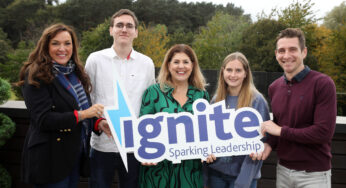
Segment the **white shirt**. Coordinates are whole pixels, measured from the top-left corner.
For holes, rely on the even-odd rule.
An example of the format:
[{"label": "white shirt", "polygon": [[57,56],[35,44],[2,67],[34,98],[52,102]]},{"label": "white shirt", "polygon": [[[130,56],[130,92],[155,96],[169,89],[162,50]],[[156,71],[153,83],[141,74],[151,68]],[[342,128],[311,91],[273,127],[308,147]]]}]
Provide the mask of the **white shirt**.
[{"label": "white shirt", "polygon": [[[91,99],[93,104],[102,104],[105,106],[114,106],[115,97],[114,94],[114,89],[116,84],[117,78],[114,74],[118,75],[119,81],[125,89],[128,96],[129,101],[134,113],[138,117],[141,105],[142,96],[145,90],[151,85],[155,83],[155,68],[152,59],[132,49],[132,51],[129,58],[121,59],[116,53],[113,47],[92,53],[91,53],[87,59],[85,69],[90,78],[92,86]],[[109,138],[103,133],[99,136],[93,133],[90,141],[91,147],[99,151],[106,152],[118,152],[115,142],[112,138]]]}]

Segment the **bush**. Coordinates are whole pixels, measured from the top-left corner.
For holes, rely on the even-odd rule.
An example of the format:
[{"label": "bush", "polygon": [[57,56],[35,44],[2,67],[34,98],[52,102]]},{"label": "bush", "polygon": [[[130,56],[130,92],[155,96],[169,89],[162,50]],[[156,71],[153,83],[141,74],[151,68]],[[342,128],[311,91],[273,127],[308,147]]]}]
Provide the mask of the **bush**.
[{"label": "bush", "polygon": [[2,113],[0,113],[0,147],[2,147],[5,143],[7,139],[11,138],[13,134],[15,131],[15,123],[6,115]]},{"label": "bush", "polygon": [[0,187],[3,188],[10,188],[11,186],[11,177],[6,169],[1,165],[0,166]]},{"label": "bush", "polygon": [[2,104],[10,98],[11,93],[10,91],[11,87],[9,83],[7,81],[0,78],[0,104]]},{"label": "bush", "polygon": [[[13,134],[15,131],[15,123],[6,115],[2,113],[0,113],[0,147],[1,147],[5,144],[6,140],[10,138]],[[2,104],[9,99],[11,93],[10,92],[11,87],[9,83],[6,81],[0,78],[0,104]],[[11,177],[10,175],[5,168],[1,165],[0,166],[0,187],[3,188],[10,188],[11,186]]]}]

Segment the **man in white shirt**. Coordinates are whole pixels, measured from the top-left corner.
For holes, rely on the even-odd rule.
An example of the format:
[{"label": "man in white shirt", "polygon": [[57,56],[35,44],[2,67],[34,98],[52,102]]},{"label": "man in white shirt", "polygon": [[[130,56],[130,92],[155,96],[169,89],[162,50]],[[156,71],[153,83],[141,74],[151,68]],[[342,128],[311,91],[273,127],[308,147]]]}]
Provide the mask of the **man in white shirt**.
[{"label": "man in white shirt", "polygon": [[[134,113],[138,117],[141,105],[142,96],[145,90],[151,85],[155,83],[155,71],[153,61],[148,57],[138,52],[133,49],[133,41],[138,35],[138,21],[134,13],[127,9],[121,9],[112,16],[109,31],[114,40],[111,48],[91,53],[86,62],[85,68],[90,78],[93,89],[91,93],[92,104],[98,103],[107,106],[114,106],[115,100],[114,92],[117,81],[121,83],[124,87]],[[102,132],[98,135],[93,132],[91,139],[91,176],[89,182],[90,188],[102,187],[110,187],[113,181],[116,169],[118,171],[119,183],[119,188],[128,187],[126,188],[138,187],[139,163],[135,158],[133,154],[128,154],[128,172],[126,171],[117,148],[113,139],[106,120],[102,119],[95,125],[94,130]]]}]

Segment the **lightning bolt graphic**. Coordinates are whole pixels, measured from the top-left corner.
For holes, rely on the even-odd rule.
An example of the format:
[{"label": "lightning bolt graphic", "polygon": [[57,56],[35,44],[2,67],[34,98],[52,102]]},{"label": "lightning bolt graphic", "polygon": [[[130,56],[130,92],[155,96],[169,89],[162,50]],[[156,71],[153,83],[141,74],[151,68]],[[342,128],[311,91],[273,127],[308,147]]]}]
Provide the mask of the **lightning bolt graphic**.
[{"label": "lightning bolt graphic", "polygon": [[119,151],[121,157],[125,166],[126,170],[128,170],[127,159],[127,154],[124,146],[122,142],[123,138],[122,139],[123,127],[123,123],[121,122],[121,118],[128,117],[132,117],[132,115],[128,100],[127,101],[127,96],[122,93],[124,93],[122,88],[118,81],[117,80],[116,89],[117,102],[118,106],[116,107],[117,106],[106,107],[105,110],[105,115],[110,128],[115,142]]}]

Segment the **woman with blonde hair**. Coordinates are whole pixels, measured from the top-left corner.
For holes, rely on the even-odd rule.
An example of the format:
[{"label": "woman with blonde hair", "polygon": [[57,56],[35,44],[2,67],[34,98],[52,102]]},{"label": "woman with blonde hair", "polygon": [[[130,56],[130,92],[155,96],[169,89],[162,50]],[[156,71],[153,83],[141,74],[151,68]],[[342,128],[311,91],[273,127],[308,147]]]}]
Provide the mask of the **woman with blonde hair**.
[{"label": "woman with blonde hair", "polygon": [[[220,70],[216,92],[212,102],[218,102],[224,100],[228,109],[232,108],[237,109],[244,107],[251,107],[256,109],[261,115],[264,121],[269,120],[269,112],[267,103],[262,94],[258,91],[254,85],[251,71],[248,60],[246,58],[241,52],[236,52],[228,55],[224,60]],[[208,181],[206,181],[209,187],[228,188],[240,187],[249,188],[255,188],[257,185],[257,181],[260,177],[260,170],[263,161],[253,161],[250,156],[244,155],[240,156],[222,157],[216,160],[216,156],[210,155],[207,160],[208,164],[206,170],[206,177],[208,177]]]},{"label": "woman with blonde hair", "polygon": [[[175,113],[184,112],[188,112],[193,113],[192,105],[195,100],[202,98],[209,100],[209,96],[205,89],[205,81],[200,69],[196,55],[192,48],[184,44],[177,44],[170,48],[166,54],[158,78],[157,77],[158,83],[151,86],[144,93],[140,112],[140,116],[147,114],[153,114],[161,112]],[[167,160],[154,164],[143,163],[140,169],[140,174],[139,183],[141,188],[162,187],[173,187],[196,188],[203,187],[203,182],[202,165],[200,160],[184,160],[178,164],[174,164]]]}]

